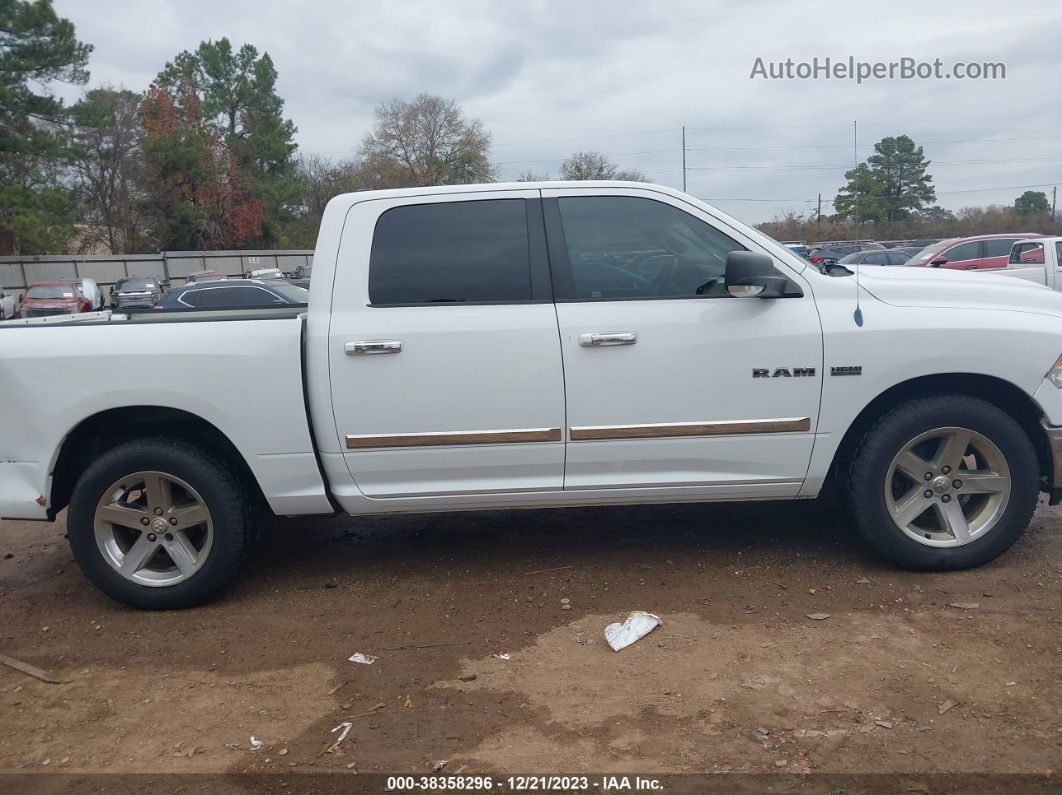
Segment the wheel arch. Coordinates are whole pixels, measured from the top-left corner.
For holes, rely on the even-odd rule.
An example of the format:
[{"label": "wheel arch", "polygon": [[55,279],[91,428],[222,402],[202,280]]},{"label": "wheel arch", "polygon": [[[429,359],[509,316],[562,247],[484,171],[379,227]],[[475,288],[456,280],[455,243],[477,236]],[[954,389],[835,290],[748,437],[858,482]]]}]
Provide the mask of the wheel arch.
[{"label": "wheel arch", "polygon": [[265,504],[265,497],[247,461],[230,439],[212,423],[193,413],[171,407],[148,405],[135,405],[104,410],[85,418],[67,434],[60,446],[52,472],[49,505],[50,518],[67,506],[74,485],[90,463],[100,455],[122,443],[140,438],[162,438],[183,440],[208,450],[229,465],[238,476],[246,492],[256,504]]},{"label": "wheel arch", "polygon": [[865,406],[848,428],[834,454],[823,489],[836,487],[857,444],[876,419],[892,407],[911,399],[939,395],[961,395],[979,398],[1000,408],[1019,423],[1035,449],[1041,478],[1050,484],[1053,477],[1053,458],[1041,422],[1043,412],[1033,399],[1020,388],[1004,379],[989,375],[972,373],[946,373],[921,376],[898,383],[881,393]]}]

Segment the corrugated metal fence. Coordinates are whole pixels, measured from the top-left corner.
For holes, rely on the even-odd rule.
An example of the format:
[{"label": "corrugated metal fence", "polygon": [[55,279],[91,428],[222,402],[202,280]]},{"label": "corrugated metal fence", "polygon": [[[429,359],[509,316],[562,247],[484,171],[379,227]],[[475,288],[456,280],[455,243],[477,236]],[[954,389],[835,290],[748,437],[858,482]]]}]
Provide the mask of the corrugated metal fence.
[{"label": "corrugated metal fence", "polygon": [[190,251],[139,255],[47,255],[27,257],[0,257],[0,285],[7,293],[21,296],[29,286],[39,282],[93,278],[106,296],[111,285],[128,276],[155,276],[161,280],[169,279],[174,287],[181,285],[189,274],[204,270],[214,270],[234,277],[251,270],[275,267],[284,272],[292,272],[299,266],[312,264],[313,250],[275,250],[263,251],[243,250],[239,251]]}]

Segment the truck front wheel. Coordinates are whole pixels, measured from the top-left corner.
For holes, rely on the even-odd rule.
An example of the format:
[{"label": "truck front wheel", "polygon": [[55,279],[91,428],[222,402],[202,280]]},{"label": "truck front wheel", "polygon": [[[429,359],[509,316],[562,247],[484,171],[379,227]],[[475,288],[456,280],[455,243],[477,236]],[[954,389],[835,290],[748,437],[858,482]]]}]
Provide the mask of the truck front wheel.
[{"label": "truck front wheel", "polygon": [[97,459],[80,477],[71,496],[68,514],[68,536],[74,556],[86,577],[111,598],[140,609],[175,609],[195,606],[215,596],[229,584],[241,565],[250,527],[248,503],[237,477],[224,463],[194,445],[179,441],[141,439],[123,443]]},{"label": "truck front wheel", "polygon": [[850,511],[863,538],[885,557],[902,567],[919,570],[947,570],[973,567],[996,558],[1017,541],[1029,523],[1039,494],[1037,457],[1034,448],[1020,425],[997,406],[976,398],[957,395],[941,395],[909,401],[882,415],[864,435],[851,459],[846,490]]}]

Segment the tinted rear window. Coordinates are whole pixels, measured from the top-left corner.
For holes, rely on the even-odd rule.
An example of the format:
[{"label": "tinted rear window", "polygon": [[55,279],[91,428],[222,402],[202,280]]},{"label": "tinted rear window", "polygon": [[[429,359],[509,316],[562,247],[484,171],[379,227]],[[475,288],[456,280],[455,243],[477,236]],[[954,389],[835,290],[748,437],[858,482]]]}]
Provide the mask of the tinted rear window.
[{"label": "tinted rear window", "polygon": [[372,304],[419,304],[465,302],[515,302],[531,300],[530,262],[525,201],[521,199],[492,199],[488,200],[422,204],[394,208],[382,214],[376,225],[370,258],[369,295]]},{"label": "tinted rear window", "polygon": [[1008,238],[1000,239],[988,239],[984,241],[985,247],[985,257],[1000,257],[1009,255],[1011,248],[1018,238]]}]

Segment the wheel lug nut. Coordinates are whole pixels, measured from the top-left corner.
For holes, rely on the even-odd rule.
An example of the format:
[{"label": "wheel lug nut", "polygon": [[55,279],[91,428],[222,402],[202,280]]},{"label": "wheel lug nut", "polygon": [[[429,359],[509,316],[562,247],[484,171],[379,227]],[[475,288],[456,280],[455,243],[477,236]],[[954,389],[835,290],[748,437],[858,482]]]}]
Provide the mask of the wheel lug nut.
[{"label": "wheel lug nut", "polygon": [[143,517],[140,519],[140,523],[145,526],[149,525],[150,521],[147,517]]},{"label": "wheel lug nut", "polygon": [[[178,521],[176,517],[171,517],[169,520],[169,524],[172,526],[176,526],[178,523]],[[956,481],[956,484],[958,484],[958,481]],[[958,485],[955,486],[958,487]]]},{"label": "wheel lug nut", "polygon": [[954,480],[952,484],[953,488],[958,489],[962,487],[962,481],[957,479],[955,480]]},{"label": "wheel lug nut", "polygon": [[160,507],[156,507],[154,510],[155,515],[160,516],[162,515],[163,511]]},{"label": "wheel lug nut", "polygon": [[925,498],[930,498],[934,495],[933,494],[932,490],[927,489],[924,493]]},{"label": "wheel lug nut", "polygon": [[951,498],[950,495],[946,494],[941,497],[941,501],[945,503],[950,502]]},{"label": "wheel lug nut", "polygon": [[949,466],[943,466],[941,470],[943,474],[947,474],[951,471]]},{"label": "wheel lug nut", "polygon": [[173,541],[174,537],[171,533],[166,533],[165,537],[167,541]]},{"label": "wheel lug nut", "polygon": [[931,472],[926,472],[924,476],[924,480],[926,481],[930,481],[931,480],[933,476]]},{"label": "wheel lug nut", "polygon": [[149,542],[154,542],[157,540],[157,536],[153,533],[149,533],[151,534],[148,534],[147,538]]}]

